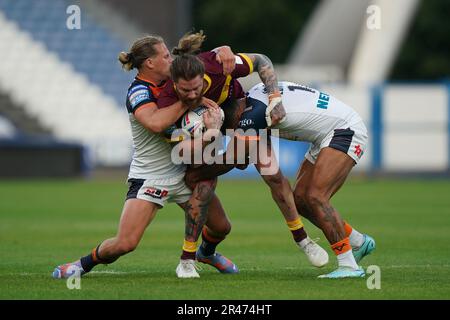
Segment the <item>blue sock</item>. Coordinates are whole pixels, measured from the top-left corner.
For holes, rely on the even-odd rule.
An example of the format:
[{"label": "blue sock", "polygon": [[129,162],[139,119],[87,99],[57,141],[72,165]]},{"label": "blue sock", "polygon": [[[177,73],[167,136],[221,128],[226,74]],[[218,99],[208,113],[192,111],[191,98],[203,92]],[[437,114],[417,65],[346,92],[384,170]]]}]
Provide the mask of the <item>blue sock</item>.
[{"label": "blue sock", "polygon": [[93,267],[94,267],[101,262],[99,261],[98,256],[98,250],[100,246],[100,245],[93,249],[90,254],[80,259],[81,265],[84,271],[87,272],[91,271]]}]

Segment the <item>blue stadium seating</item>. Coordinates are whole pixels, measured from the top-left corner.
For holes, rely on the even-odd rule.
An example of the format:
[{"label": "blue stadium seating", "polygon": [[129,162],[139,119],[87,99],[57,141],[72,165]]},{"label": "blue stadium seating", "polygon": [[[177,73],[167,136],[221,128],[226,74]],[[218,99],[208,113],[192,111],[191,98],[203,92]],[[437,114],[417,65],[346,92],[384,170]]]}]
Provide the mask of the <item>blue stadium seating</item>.
[{"label": "blue stadium seating", "polygon": [[15,0],[13,1],[0,1],[0,9],[8,19],[15,21],[20,28],[30,33],[34,39],[43,42],[49,51],[55,52],[61,60],[70,63],[76,71],[84,73],[90,81],[100,86],[105,94],[112,96],[119,105],[123,106],[126,90],[133,77],[133,73],[127,73],[122,70],[117,59],[118,52],[128,50],[128,45],[104,28],[96,23],[81,7],[81,30],[69,30],[66,26],[66,21],[69,16],[66,12],[67,7],[72,4],[65,0]]}]

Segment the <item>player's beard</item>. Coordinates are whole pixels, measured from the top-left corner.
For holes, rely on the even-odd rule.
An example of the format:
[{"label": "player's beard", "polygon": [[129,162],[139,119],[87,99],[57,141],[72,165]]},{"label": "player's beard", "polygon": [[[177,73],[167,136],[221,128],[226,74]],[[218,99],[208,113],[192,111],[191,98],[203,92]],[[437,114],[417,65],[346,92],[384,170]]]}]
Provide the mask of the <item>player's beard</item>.
[{"label": "player's beard", "polygon": [[190,108],[188,109],[192,109],[197,107],[200,106],[202,99],[202,97],[199,97],[195,99],[186,99],[182,102]]}]

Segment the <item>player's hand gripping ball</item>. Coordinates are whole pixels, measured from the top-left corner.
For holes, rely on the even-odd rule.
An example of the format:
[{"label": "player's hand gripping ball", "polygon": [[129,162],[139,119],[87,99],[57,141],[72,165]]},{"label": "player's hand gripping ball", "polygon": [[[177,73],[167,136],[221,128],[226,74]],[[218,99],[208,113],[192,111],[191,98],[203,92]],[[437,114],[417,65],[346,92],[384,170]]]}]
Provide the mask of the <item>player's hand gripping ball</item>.
[{"label": "player's hand gripping ball", "polygon": [[[191,137],[196,138],[201,136],[206,130],[203,118],[203,114],[209,109],[203,106],[200,106],[190,111],[183,116],[181,124],[183,130],[188,133]],[[224,113],[222,109],[219,109],[221,113],[222,119],[222,123],[224,119]]]}]

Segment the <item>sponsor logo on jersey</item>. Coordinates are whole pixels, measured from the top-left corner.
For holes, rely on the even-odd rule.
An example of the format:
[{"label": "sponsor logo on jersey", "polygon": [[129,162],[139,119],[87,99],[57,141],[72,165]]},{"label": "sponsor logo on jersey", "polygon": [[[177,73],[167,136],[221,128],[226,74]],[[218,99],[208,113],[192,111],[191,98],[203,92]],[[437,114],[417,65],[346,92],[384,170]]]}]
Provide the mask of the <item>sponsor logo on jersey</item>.
[{"label": "sponsor logo on jersey", "polygon": [[316,107],[319,108],[323,109],[327,109],[328,108],[329,100],[330,99],[329,95],[324,93],[320,92]]},{"label": "sponsor logo on jersey", "polygon": [[255,122],[251,119],[248,118],[244,119],[243,119],[239,121],[239,126],[243,128],[249,126],[253,125],[254,123]]},{"label": "sponsor logo on jersey", "polygon": [[137,86],[133,86],[129,91],[129,95],[130,95],[135,92],[139,90],[143,90],[143,89],[147,90],[148,88],[146,86],[142,85],[135,85]]},{"label": "sponsor logo on jersey", "polygon": [[129,99],[131,107],[133,108],[143,101],[150,99],[150,96],[148,90],[140,90],[142,91],[138,91],[131,96],[130,97]]},{"label": "sponsor logo on jersey", "polygon": [[160,199],[167,196],[168,194],[168,190],[163,189],[163,190],[156,188],[150,187],[145,190],[144,194],[152,197],[158,199]]}]

